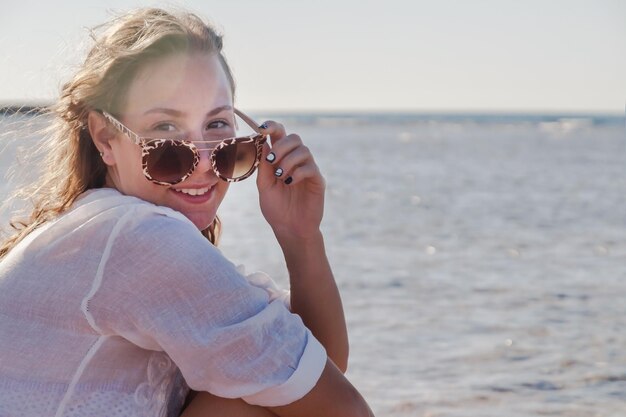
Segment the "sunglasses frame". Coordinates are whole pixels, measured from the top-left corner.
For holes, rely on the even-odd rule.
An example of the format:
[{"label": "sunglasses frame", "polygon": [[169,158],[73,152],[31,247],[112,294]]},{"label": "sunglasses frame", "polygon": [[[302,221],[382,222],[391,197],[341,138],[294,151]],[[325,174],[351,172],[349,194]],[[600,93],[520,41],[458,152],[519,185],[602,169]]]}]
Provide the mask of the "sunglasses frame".
[{"label": "sunglasses frame", "polygon": [[[156,184],[164,186],[169,186],[177,184],[184,181],[191,176],[200,161],[200,155],[195,143],[218,143],[213,149],[210,149],[210,160],[212,169],[217,176],[222,180],[228,182],[239,182],[251,176],[259,165],[261,158],[263,146],[267,139],[267,136],[261,132],[257,124],[247,115],[235,108],[234,113],[253,129],[256,133],[247,136],[226,138],[225,139],[204,141],[196,141],[142,137],[134,132],[106,111],[100,109],[100,112],[105,118],[109,122],[121,133],[127,136],[132,142],[141,147],[142,151],[142,167],[144,176],[150,181]],[[190,149],[194,156],[194,160],[190,169],[180,179],[170,182],[161,181],[152,177],[148,169],[148,159],[150,151],[162,147],[164,143],[170,143],[174,146],[182,146]],[[255,161],[251,168],[244,175],[234,178],[230,178],[225,176],[220,173],[217,167],[216,152],[226,147],[237,143],[254,143],[256,147],[256,154]]]}]

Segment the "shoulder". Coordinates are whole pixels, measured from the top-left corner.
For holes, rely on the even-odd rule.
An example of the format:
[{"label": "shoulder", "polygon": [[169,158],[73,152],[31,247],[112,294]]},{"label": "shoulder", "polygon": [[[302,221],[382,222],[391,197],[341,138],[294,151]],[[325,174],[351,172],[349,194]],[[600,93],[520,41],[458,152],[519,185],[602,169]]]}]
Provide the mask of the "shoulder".
[{"label": "shoulder", "polygon": [[167,236],[174,238],[178,235],[189,236],[201,235],[193,223],[181,213],[167,207],[156,205],[136,197],[124,195],[115,189],[105,189],[90,190],[82,195],[65,217],[72,218],[74,223],[79,219],[90,221],[95,218],[104,218],[109,220],[110,234],[130,235],[135,238],[157,238]]},{"label": "shoulder", "polygon": [[151,263],[158,264],[162,261],[176,259],[176,264],[180,265],[186,260],[198,259],[198,257],[222,257],[217,250],[183,214],[167,207],[158,206],[135,197],[124,195],[113,189],[100,189],[90,191],[80,198],[66,217],[70,218],[73,225],[89,223],[96,225],[107,236],[108,244],[117,257],[123,259],[131,257],[135,259],[150,259]]},{"label": "shoulder", "polygon": [[102,287],[97,298],[102,299],[109,295],[114,298],[110,302],[124,309],[162,309],[166,306],[205,305],[207,295],[228,294],[243,290],[248,284],[230,261],[224,257],[218,249],[208,241],[190,221],[180,218],[161,207],[148,204],[128,205],[123,214],[110,230],[107,246],[103,249],[102,268],[103,274]]},{"label": "shoulder", "polygon": [[91,229],[96,228],[102,236],[109,235],[118,228],[133,222],[139,222],[151,218],[172,218],[183,224],[194,225],[183,214],[169,208],[156,205],[132,196],[126,196],[116,190],[107,188],[89,190],[81,195],[67,211],[49,224],[52,229],[63,234],[71,233],[75,234],[86,228]]},{"label": "shoulder", "polygon": [[195,226],[191,223],[145,207],[136,207],[133,213],[129,213],[129,217],[120,221],[119,234],[116,238],[116,246],[126,253],[133,254],[139,258],[148,259],[154,263],[168,263],[177,265],[181,269],[189,268],[191,264],[200,264],[213,263],[222,257],[217,248],[207,240]]},{"label": "shoulder", "polygon": [[116,224],[115,237],[115,245],[127,253],[131,253],[137,256],[151,258],[154,262],[176,259],[176,265],[189,261],[198,262],[204,257],[214,257],[219,255],[219,251],[208,241],[194,225],[181,214],[167,208],[146,204],[138,204],[127,208]]},{"label": "shoulder", "polygon": [[80,196],[66,215],[73,217],[92,217],[100,215],[104,215],[115,218],[123,217],[132,211],[132,215],[140,215],[159,214],[168,217],[174,218],[191,225],[194,224],[182,214],[170,208],[156,205],[136,197],[125,195],[114,189],[106,188],[89,190]]}]

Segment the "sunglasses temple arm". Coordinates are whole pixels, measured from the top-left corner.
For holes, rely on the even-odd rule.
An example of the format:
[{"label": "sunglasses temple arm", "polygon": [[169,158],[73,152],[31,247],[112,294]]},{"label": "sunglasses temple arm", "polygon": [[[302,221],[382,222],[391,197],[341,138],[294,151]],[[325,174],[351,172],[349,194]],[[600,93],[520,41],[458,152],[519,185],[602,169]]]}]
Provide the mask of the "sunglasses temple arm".
[{"label": "sunglasses temple arm", "polygon": [[258,124],[254,122],[251,118],[242,112],[235,108],[234,110],[235,114],[236,114],[243,120],[257,133],[262,134],[261,130],[259,129]]},{"label": "sunglasses temple arm", "polygon": [[105,111],[101,110],[100,112],[106,120],[113,124],[116,129],[122,133],[126,134],[135,144],[141,144],[141,138],[127,127],[111,115]]}]

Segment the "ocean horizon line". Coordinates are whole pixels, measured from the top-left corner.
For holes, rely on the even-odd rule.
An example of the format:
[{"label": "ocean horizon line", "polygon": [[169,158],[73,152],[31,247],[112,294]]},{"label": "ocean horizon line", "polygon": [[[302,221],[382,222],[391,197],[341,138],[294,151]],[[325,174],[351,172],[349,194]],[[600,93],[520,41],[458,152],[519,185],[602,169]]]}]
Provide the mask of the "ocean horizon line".
[{"label": "ocean horizon line", "polygon": [[[256,117],[280,120],[287,123],[297,123],[302,125],[323,126],[394,125],[410,125],[428,123],[445,124],[514,125],[521,124],[558,125],[559,129],[568,129],[595,125],[626,126],[626,115],[615,112],[536,110],[523,110],[513,111],[505,109],[497,110],[446,110],[436,109],[430,110],[388,109],[374,110],[356,109],[352,110],[344,109],[327,110],[317,109],[310,110],[298,109],[287,110],[283,109],[274,109],[258,110],[244,108],[246,113]],[[36,117],[45,114],[50,103],[10,104],[0,104],[0,117],[9,117],[13,115],[31,117]]]}]

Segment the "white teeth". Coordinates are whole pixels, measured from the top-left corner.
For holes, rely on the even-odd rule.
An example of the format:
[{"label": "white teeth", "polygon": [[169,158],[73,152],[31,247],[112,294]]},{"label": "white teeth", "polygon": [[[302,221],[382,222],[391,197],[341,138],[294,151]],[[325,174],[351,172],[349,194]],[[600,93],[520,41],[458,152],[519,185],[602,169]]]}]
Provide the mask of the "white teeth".
[{"label": "white teeth", "polygon": [[199,189],[175,189],[175,191],[183,193],[194,196],[203,195],[208,192],[210,188],[203,188]]}]

